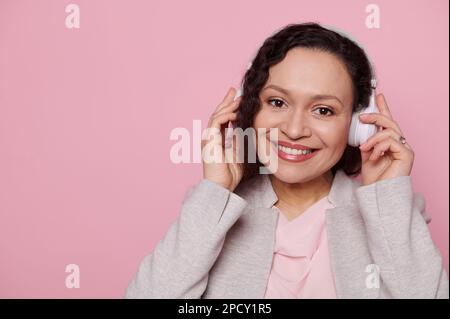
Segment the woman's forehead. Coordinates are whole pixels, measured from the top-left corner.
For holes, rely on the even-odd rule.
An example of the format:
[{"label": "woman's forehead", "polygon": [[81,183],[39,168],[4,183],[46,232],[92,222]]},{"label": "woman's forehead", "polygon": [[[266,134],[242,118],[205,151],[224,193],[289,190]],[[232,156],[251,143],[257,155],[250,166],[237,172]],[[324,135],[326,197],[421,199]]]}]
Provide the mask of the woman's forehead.
[{"label": "woman's forehead", "polygon": [[301,96],[307,94],[323,94],[336,95],[339,99],[344,100],[351,98],[352,92],[352,85],[350,76],[342,62],[338,58],[331,54],[326,52],[315,50],[300,48],[296,48],[289,51],[284,59],[279,63],[271,67],[269,71],[269,77],[265,87],[272,84],[276,85]]}]

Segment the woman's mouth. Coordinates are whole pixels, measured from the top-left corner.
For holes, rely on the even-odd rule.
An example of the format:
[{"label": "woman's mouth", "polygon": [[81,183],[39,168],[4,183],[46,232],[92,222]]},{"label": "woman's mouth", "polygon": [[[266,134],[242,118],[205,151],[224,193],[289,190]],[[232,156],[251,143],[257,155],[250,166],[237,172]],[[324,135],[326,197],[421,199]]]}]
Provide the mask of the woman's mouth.
[{"label": "woman's mouth", "polygon": [[294,162],[301,162],[309,159],[315,156],[320,149],[306,149],[292,148],[284,145],[276,144],[277,151],[278,157],[287,161]]}]

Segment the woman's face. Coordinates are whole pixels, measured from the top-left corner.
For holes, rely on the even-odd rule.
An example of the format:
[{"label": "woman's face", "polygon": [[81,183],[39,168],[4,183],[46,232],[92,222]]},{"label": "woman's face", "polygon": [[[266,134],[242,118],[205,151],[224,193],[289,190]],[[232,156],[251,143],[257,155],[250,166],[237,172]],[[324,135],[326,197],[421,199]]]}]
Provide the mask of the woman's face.
[{"label": "woman's face", "polygon": [[[290,50],[281,62],[271,67],[269,71],[269,78],[260,93],[260,108],[255,117],[253,127],[257,130],[263,128],[268,129],[263,139],[266,143],[266,149],[273,147],[274,153],[278,155],[278,168],[274,174],[279,180],[289,183],[302,183],[320,176],[329,171],[340,159],[346,147],[352,112],[352,84],[351,79],[344,66],[337,58],[329,53],[303,48],[295,48]],[[309,156],[299,155],[297,151],[279,148],[285,142],[292,144],[291,149],[301,145],[318,150]],[[276,144],[270,144],[269,128],[278,128],[278,138]]]}]

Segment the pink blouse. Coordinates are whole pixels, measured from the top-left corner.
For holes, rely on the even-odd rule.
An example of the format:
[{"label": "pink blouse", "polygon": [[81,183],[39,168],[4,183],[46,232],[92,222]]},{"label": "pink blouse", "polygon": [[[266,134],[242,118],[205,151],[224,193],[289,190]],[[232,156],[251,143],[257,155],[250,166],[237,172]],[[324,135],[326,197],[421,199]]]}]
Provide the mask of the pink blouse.
[{"label": "pink blouse", "polygon": [[280,298],[298,299],[317,298],[323,299],[336,298],[334,279],[330,263],[327,236],[325,226],[325,209],[335,207],[328,201],[328,197],[323,197],[295,219],[289,221],[285,216],[276,206],[271,207],[278,212],[279,216],[277,225],[273,261],[266,291],[265,298],[273,299]]}]

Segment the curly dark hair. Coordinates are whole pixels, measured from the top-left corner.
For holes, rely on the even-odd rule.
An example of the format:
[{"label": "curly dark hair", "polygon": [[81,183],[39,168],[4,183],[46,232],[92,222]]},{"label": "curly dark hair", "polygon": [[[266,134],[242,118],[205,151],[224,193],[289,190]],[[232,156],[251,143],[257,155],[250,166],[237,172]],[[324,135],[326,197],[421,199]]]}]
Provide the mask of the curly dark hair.
[{"label": "curly dark hair", "polygon": [[[310,22],[298,24],[289,24],[265,40],[259,49],[249,68],[246,72],[241,82],[242,90],[242,99],[237,113],[236,126],[244,130],[253,126],[254,119],[260,107],[260,92],[269,77],[269,68],[283,60],[289,50],[296,47],[302,47],[331,53],[343,62],[352,80],[353,96],[352,112],[359,112],[369,101],[371,90],[371,80],[373,76],[372,66],[363,49],[352,40],[336,32],[323,27],[317,23]],[[359,175],[361,171],[361,157],[359,148],[348,145],[347,146],[340,160],[331,169],[333,176],[340,168],[348,175]],[[248,163],[248,148],[244,148],[245,160],[243,164],[243,176],[241,183],[259,174],[259,167],[263,165],[258,161],[254,163]],[[251,142],[247,139],[247,143]]]}]

